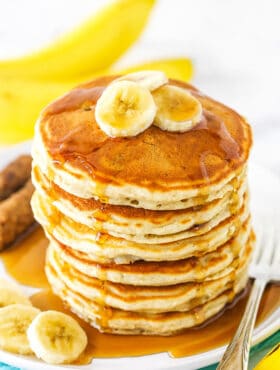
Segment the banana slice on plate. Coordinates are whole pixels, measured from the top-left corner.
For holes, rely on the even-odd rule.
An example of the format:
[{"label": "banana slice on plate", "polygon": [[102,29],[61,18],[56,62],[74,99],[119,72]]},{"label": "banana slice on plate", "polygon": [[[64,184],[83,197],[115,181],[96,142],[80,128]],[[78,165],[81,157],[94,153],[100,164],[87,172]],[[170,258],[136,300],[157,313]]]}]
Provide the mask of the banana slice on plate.
[{"label": "banana slice on plate", "polygon": [[20,290],[17,285],[12,283],[12,282],[2,279],[0,279],[0,308],[14,304],[32,305],[30,301]]},{"label": "banana slice on plate", "polygon": [[116,81],[109,85],[98,100],[95,109],[95,117],[98,125],[108,136],[115,137],[124,137],[135,136],[148,128],[153,122],[156,112],[156,106],[153,98],[149,90],[132,81]]},{"label": "banana slice on plate", "polygon": [[19,354],[32,354],[32,351],[30,347],[26,332],[29,326],[35,317],[39,314],[40,310],[34,307],[28,305],[18,304],[13,304],[0,309],[0,348],[1,348],[7,351]]},{"label": "banana slice on plate", "polygon": [[46,311],[40,313],[33,321],[28,330],[27,335],[32,349],[38,358],[40,358],[47,363],[52,364],[60,364],[72,362],[79,357],[79,356],[84,350],[87,344],[87,337],[85,332],[73,318],[63,313],[55,311]]},{"label": "banana slice on plate", "polygon": [[202,115],[202,106],[198,99],[192,96],[190,92],[185,89],[171,85],[165,85],[152,92],[157,108],[157,112],[154,124],[163,130],[167,130],[173,132],[184,132],[189,130],[195,126],[201,119]]},{"label": "banana slice on plate", "polygon": [[164,72],[160,71],[151,70],[147,70],[145,71],[141,71],[132,73],[122,76],[115,80],[116,81],[122,81],[122,80],[135,82],[141,86],[151,91],[152,91],[158,88],[163,85],[168,83],[168,79]]}]

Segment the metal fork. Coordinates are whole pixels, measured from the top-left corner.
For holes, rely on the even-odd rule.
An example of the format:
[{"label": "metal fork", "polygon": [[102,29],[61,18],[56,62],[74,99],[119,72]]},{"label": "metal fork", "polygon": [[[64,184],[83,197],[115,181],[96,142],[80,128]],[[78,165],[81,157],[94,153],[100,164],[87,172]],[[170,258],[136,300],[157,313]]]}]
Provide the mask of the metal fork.
[{"label": "metal fork", "polygon": [[249,352],[252,334],[255,323],[260,301],[266,285],[270,281],[280,281],[280,234],[277,239],[275,224],[280,218],[276,219],[269,214],[266,218],[262,217],[259,227],[255,227],[257,237],[257,241],[251,264],[249,271],[250,276],[254,279],[253,285],[250,294],[243,316],[235,335],[226,350],[217,370],[244,370],[248,369]]}]

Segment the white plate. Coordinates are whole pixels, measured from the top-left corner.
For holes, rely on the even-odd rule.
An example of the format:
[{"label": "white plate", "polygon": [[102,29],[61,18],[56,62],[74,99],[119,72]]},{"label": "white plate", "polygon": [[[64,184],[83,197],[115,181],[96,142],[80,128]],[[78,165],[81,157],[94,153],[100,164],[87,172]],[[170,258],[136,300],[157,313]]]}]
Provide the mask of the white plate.
[{"label": "white plate", "polygon": [[[32,357],[25,357],[0,351],[0,360],[6,363],[22,369],[50,370],[66,368],[71,369],[98,370],[110,370],[114,369],[131,370],[168,370],[194,370],[215,363],[220,359],[225,347],[221,347],[216,349],[192,356],[176,359],[169,357],[167,353],[162,353],[153,355],[129,358],[111,359],[95,359],[92,364],[80,367],[74,366],[54,366],[48,365]],[[280,179],[264,168],[255,164],[251,164],[249,173],[251,193],[251,204],[252,212],[255,218],[265,217],[267,213],[266,210],[268,206],[271,213],[271,207],[275,207],[275,212],[277,212],[277,207],[280,203]],[[255,344],[259,343],[275,332],[280,329],[280,307],[258,327],[254,330],[253,343]],[[0,150],[0,168],[16,156],[30,151],[30,141],[13,147]],[[2,265],[0,262],[0,277],[9,278]],[[36,290],[25,287],[27,293],[31,293]],[[271,222],[276,222],[276,217],[272,217]]]}]

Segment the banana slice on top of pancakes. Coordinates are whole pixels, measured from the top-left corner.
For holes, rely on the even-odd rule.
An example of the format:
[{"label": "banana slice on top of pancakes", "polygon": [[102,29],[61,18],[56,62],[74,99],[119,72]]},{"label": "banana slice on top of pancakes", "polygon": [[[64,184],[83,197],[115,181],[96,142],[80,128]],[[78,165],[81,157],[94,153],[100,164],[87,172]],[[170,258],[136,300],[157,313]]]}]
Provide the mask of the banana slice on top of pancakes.
[{"label": "banana slice on top of pancakes", "polygon": [[113,81],[105,90],[97,102],[95,109],[95,115],[96,121],[100,128],[110,137],[127,137],[136,136],[148,128],[153,124],[164,130],[175,132],[184,132],[189,130],[195,126],[201,119],[202,115],[202,104],[188,90],[168,84],[168,79],[163,72],[157,71],[142,71],[122,76]]}]

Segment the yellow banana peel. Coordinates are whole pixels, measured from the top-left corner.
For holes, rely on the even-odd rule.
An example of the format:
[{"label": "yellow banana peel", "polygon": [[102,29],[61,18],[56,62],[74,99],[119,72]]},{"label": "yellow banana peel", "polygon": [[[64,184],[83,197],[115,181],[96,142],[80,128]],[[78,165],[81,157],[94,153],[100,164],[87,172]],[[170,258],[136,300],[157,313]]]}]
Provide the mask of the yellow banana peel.
[{"label": "yellow banana peel", "polygon": [[66,83],[42,82],[19,79],[2,77],[0,80],[0,144],[8,144],[31,138],[33,135],[34,124],[41,110],[52,100],[65,92],[73,86]]},{"label": "yellow banana peel", "polygon": [[74,79],[61,82],[30,80],[6,77],[0,77],[0,144],[14,143],[23,140],[30,139],[33,135],[34,124],[39,115],[40,111],[50,102],[85,80],[89,80],[98,76],[109,74],[124,73],[148,69],[161,70],[167,73],[168,77],[188,81],[192,74],[192,66],[189,59],[174,59],[164,60],[136,65],[125,70],[113,71],[108,70],[93,74],[87,77],[80,79]]},{"label": "yellow banana peel", "polygon": [[274,347],[254,369],[255,370],[279,370],[280,368],[280,343],[275,347]]},{"label": "yellow banana peel", "polygon": [[150,12],[156,0],[116,0],[90,18],[74,31],[70,32],[49,46],[33,54],[12,60],[0,61],[0,76],[4,76],[41,79],[62,80],[88,75],[95,71],[102,70],[110,66],[137,40],[146,24]]},{"label": "yellow banana peel", "polygon": [[143,29],[156,0],[115,0],[75,30],[67,34],[49,46],[33,54],[17,59],[0,61],[0,144],[6,143],[12,143],[31,138],[33,134],[34,124],[41,110],[50,102],[75,86],[81,83],[102,75],[124,73],[148,69],[164,71],[168,77],[188,81],[192,74],[192,65],[189,59],[181,58],[151,62],[138,65],[122,70],[111,69],[111,65],[136,41]]},{"label": "yellow banana peel", "polygon": [[0,144],[4,144],[13,143],[32,138],[33,134],[34,124],[41,110],[50,102],[85,80],[89,80],[98,76],[105,75],[109,73],[125,73],[147,69],[163,70],[170,78],[180,79],[188,81],[192,74],[192,66],[190,60],[181,58],[179,59],[174,59],[157,61],[134,66],[125,70],[114,71],[108,70],[99,72],[83,78],[64,81],[42,81],[4,77],[0,77]]},{"label": "yellow banana peel", "polygon": [[83,77],[78,79],[73,80],[73,85],[78,85],[82,83],[103,75],[124,74],[135,72],[143,70],[160,70],[164,72],[169,78],[181,80],[187,82],[192,78],[193,74],[193,66],[191,60],[187,58],[173,58],[171,59],[167,59],[159,60],[155,61],[145,62],[141,64],[137,64],[126,68],[119,69],[115,68],[105,69]]},{"label": "yellow banana peel", "polygon": [[148,62],[143,64],[132,66],[128,68],[117,71],[116,69],[115,73],[119,73],[124,74],[138,71],[143,70],[160,70],[164,72],[169,78],[181,80],[186,82],[190,80],[193,74],[193,68],[191,60],[186,58],[179,58],[175,59],[170,59],[155,61]]}]

